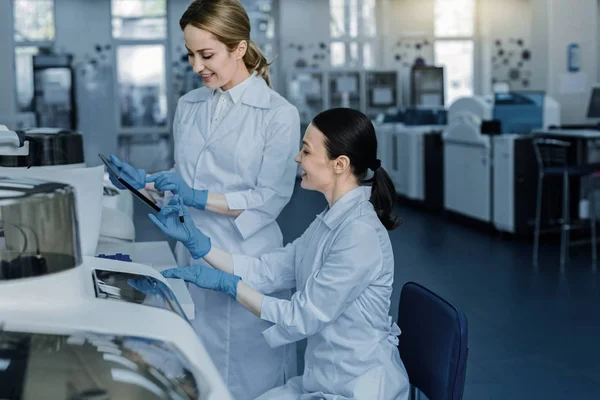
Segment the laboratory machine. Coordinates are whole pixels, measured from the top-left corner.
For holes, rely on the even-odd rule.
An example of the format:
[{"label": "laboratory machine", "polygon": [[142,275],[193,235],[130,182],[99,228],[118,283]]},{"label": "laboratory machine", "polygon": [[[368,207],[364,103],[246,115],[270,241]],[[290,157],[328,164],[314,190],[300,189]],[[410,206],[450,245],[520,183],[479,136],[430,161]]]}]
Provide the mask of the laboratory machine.
[{"label": "laboratory machine", "polygon": [[32,179],[0,177],[0,398],[37,399],[41,398],[74,399],[231,399],[230,395],[197,335],[185,315],[168,282],[154,268],[136,263],[84,256],[80,247],[74,188],[66,184]]},{"label": "laboratory machine", "polygon": [[364,87],[366,92],[364,96],[365,102],[364,112],[370,119],[376,119],[378,115],[384,114],[390,111],[398,108],[401,104],[401,92],[400,81],[398,71],[392,70],[379,70],[371,69],[363,71],[364,81]]},{"label": "laboratory machine", "polygon": [[298,69],[293,71],[288,75],[287,84],[287,97],[290,102],[295,105],[298,110],[300,117],[302,135],[307,127],[315,116],[326,109],[324,71],[315,69]]},{"label": "laboratory machine", "polygon": [[[24,130],[11,130],[4,126],[0,126],[0,141],[4,138],[6,143],[3,147],[0,142],[0,173],[11,175],[38,177],[50,177],[71,184],[75,184],[74,179],[81,179],[81,184],[90,183],[93,173],[93,169],[86,168],[83,149],[83,136],[76,131],[53,128],[32,128]],[[135,240],[135,231],[133,223],[133,200],[130,192],[117,190],[110,181],[107,174],[104,174],[98,185],[103,187],[102,206],[102,217],[100,223],[100,240],[110,242],[131,241]],[[8,145],[9,141],[13,146]]]},{"label": "laboratory machine", "polygon": [[360,70],[352,70],[336,69],[328,72],[326,76],[327,80],[328,96],[328,108],[339,108],[337,107],[351,108],[362,111],[364,111],[363,100],[362,94],[364,89]]},{"label": "laboratory machine", "polygon": [[425,203],[433,209],[439,209],[441,190],[443,183],[441,168],[442,153],[440,144],[441,133],[446,123],[446,110],[442,108],[415,108],[398,109],[395,114],[387,114],[383,122],[376,122],[375,126],[382,164],[390,176],[395,186],[396,193],[408,199]]},{"label": "laboratory machine", "polygon": [[[531,169],[531,162],[535,161],[529,135],[536,129],[558,126],[560,122],[560,107],[556,101],[543,93],[533,92],[514,92],[510,93],[497,93],[492,96],[476,96],[460,98],[451,105],[448,112],[448,124],[443,133],[444,151],[444,209],[484,222],[492,224],[498,229],[514,232],[519,225],[528,221],[530,194],[529,187],[535,187],[535,181],[526,178],[525,174],[535,173],[537,168]],[[487,131],[491,121],[496,128]]]},{"label": "laboratory machine", "polygon": [[433,108],[444,107],[445,103],[444,78],[444,67],[420,65],[415,65],[411,67],[410,82],[410,100],[409,104],[414,107],[420,107]]},{"label": "laboratory machine", "polygon": [[54,127],[69,130],[75,129],[77,125],[77,114],[75,97],[74,70],[72,66],[73,56],[69,54],[37,54],[32,57],[34,85],[33,108],[37,121],[37,126],[48,127]]}]

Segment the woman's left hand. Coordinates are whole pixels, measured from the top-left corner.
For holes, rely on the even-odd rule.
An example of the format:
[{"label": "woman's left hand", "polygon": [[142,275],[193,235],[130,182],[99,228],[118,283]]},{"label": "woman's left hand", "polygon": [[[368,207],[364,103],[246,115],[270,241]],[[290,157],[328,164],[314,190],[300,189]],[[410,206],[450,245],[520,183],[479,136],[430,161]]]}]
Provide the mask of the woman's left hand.
[{"label": "woman's left hand", "polygon": [[179,278],[203,288],[219,291],[229,295],[235,300],[237,296],[237,285],[241,277],[204,266],[196,266],[184,267],[182,268],[178,267],[165,270],[160,273],[166,278]]},{"label": "woman's left hand", "polygon": [[156,216],[149,214],[150,220],[164,233],[168,236],[182,243],[190,252],[195,259],[201,258],[211,250],[211,243],[210,238],[205,235],[195,226],[180,197],[176,194],[170,201],[168,205],[163,207],[160,212]]}]

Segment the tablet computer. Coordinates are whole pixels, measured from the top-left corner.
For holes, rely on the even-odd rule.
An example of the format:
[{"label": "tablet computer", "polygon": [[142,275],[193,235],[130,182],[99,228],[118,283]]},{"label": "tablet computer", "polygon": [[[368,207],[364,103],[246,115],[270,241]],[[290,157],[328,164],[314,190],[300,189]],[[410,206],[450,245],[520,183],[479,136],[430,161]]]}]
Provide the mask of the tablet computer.
[{"label": "tablet computer", "polygon": [[98,154],[100,158],[105,165],[107,169],[108,173],[114,177],[126,188],[134,194],[137,198],[141,200],[153,209],[158,212],[160,211],[160,207],[159,207],[150,199],[132,186],[124,179],[120,177],[120,175],[112,166],[108,158],[101,154]]}]

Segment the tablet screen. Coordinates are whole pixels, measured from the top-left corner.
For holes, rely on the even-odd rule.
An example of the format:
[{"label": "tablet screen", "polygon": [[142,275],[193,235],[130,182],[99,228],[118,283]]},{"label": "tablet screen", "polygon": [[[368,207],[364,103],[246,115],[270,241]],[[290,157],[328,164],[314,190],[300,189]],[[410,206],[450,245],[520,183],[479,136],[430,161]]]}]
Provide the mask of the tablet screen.
[{"label": "tablet screen", "polygon": [[160,211],[160,207],[159,207],[150,199],[132,186],[124,179],[120,177],[119,173],[111,166],[110,161],[106,157],[99,153],[100,158],[105,165],[109,174],[116,178],[121,184],[134,194],[137,198],[141,200],[157,212]]}]

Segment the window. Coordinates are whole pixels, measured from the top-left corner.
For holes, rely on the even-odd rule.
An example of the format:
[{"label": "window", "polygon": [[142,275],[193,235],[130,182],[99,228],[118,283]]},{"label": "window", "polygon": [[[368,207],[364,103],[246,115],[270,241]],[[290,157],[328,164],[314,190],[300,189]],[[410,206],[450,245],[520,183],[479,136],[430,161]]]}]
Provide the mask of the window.
[{"label": "window", "polygon": [[166,0],[112,0],[112,29],[114,38],[127,39],[162,39],[166,37]]},{"label": "window", "polygon": [[373,43],[377,33],[375,16],[376,0],[330,0],[329,4],[330,12],[330,36],[332,40],[330,45],[331,61],[331,67],[364,67],[368,68],[373,66]]},{"label": "window", "polygon": [[[120,91],[120,121],[122,127],[151,126],[167,126],[167,117],[164,46],[158,45],[122,45],[117,48],[118,70],[118,79]],[[155,62],[160,59],[164,62]]]},{"label": "window", "polygon": [[15,55],[15,75],[17,104],[18,112],[29,112],[33,110],[32,106],[34,90],[33,63],[33,56],[39,53],[41,48],[51,49],[55,38],[54,4],[54,0],[13,0]]},{"label": "window", "polygon": [[44,42],[53,41],[55,37],[54,12],[54,0],[14,0],[14,39],[16,43],[27,42]]},{"label": "window", "polygon": [[167,41],[166,24],[166,0],[111,0],[112,26],[113,39],[115,40],[117,78],[119,98],[118,113],[120,126],[123,133],[139,130],[145,133],[154,132],[167,132],[168,116],[166,75],[166,45]]},{"label": "window", "polygon": [[473,95],[473,79],[475,20],[475,0],[435,0],[434,22],[435,40],[434,49],[435,63],[445,67],[445,104],[449,105],[459,97]]}]

